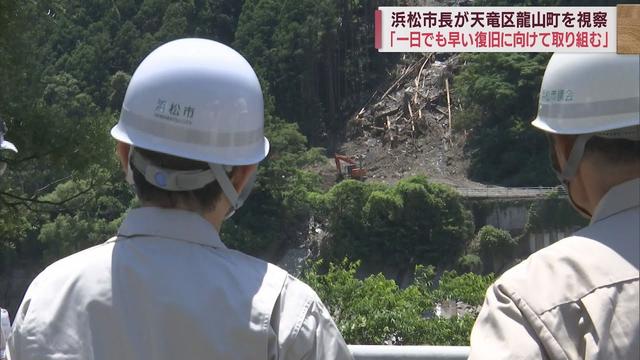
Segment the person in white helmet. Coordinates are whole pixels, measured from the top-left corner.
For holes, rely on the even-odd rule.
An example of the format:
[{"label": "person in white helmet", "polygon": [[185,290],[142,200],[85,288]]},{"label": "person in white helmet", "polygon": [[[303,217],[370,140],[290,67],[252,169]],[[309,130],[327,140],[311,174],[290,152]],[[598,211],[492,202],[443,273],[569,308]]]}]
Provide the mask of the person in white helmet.
[{"label": "person in white helmet", "polygon": [[553,166],[566,189],[571,202],[579,212],[590,219],[590,224],[572,235],[537,252],[501,276],[487,291],[485,302],[472,331],[470,359],[640,359],[639,267],[640,217],[640,57],[636,55],[596,54],[554,54],[547,67],[542,84],[537,117],[532,124],[549,135]]},{"label": "person in white helmet", "polygon": [[142,206],[128,212],[116,236],[106,242],[63,259],[48,267],[31,284],[17,313],[9,346],[10,359],[114,359],[123,360],[146,359],[352,359],[351,354],[325,307],[312,289],[276,266],[226,248],[218,234],[223,221],[242,205],[252,186],[257,163],[265,158],[270,145],[263,135],[263,97],[257,77],[248,62],[231,48],[213,41],[201,39],[181,39],[164,44],[147,56],[134,73],[126,93],[119,122],[110,132],[117,142],[117,153],[130,183],[134,185]]},{"label": "person in white helmet", "polygon": [[[14,144],[4,139],[4,136],[7,131],[7,128],[4,120],[0,119],[0,150],[10,150],[17,153],[18,151]],[[0,156],[0,176],[3,175],[6,169],[7,165],[1,154]]]},{"label": "person in white helmet", "polygon": [[[6,359],[6,340],[10,331],[10,319],[9,314],[6,309],[0,307],[0,360]],[[7,131],[7,128],[4,120],[0,119],[0,150],[10,150],[16,153],[18,152],[14,144],[4,139],[4,136]],[[3,158],[0,154],[0,176],[2,176],[6,170],[7,164]]]}]

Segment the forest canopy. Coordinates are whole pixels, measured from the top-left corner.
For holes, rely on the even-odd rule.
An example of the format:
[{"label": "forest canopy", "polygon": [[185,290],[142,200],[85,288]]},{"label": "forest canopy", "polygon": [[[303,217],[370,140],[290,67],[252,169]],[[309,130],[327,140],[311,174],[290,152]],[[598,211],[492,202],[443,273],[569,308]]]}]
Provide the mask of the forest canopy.
[{"label": "forest canopy", "polygon": [[[309,170],[335,152],[344,139],[347,119],[361,108],[378,88],[386,88],[399,55],[378,53],[373,46],[373,11],[379,6],[402,4],[406,1],[376,0],[116,0],[110,1],[88,0],[18,1],[0,0],[0,116],[8,125],[7,137],[19,147],[19,154],[1,154],[9,169],[0,180],[0,279],[19,269],[32,276],[55,260],[104,241],[114,235],[126,211],[138,204],[116,158],[109,130],[117,121],[127,86],[136,67],[149,52],[165,42],[184,37],[203,37],[233,46],[252,64],[260,79],[265,99],[265,130],[272,147],[269,157],[260,165],[257,185],[246,206],[222,228],[222,238],[230,247],[267,258],[298,241],[312,219],[329,231],[328,241],[317,251],[327,261],[311,265],[302,277],[315,288],[331,310],[347,340],[354,343],[399,343],[466,344],[474,315],[426,321],[422,315],[444,301],[462,301],[477,307],[494,275],[453,273],[445,269],[482,272],[482,262],[505,263],[518,242],[507,233],[487,227],[478,235],[468,204],[451,187],[434,183],[424,176],[409,177],[393,185],[349,180],[323,188],[319,174]],[[457,131],[468,131],[469,177],[478,181],[511,186],[555,185],[547,163],[545,138],[527,126],[536,111],[537,95],[548,54],[466,54],[464,68],[452,78],[452,93],[463,109],[455,114]],[[357,270],[373,263],[400,268],[415,279],[406,289],[381,275],[357,276]],[[19,288],[9,304],[14,310],[25,288]],[[540,207],[533,228],[548,220]]]}]

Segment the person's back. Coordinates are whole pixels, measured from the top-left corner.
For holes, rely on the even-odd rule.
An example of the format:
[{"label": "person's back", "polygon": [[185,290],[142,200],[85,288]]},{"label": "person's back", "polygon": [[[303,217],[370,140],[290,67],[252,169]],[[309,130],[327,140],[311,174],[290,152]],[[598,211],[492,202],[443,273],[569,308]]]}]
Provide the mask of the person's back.
[{"label": "person's back", "polygon": [[[317,337],[341,340],[323,306],[312,290],[277,267],[225,247],[216,236],[212,226],[192,212],[151,207],[132,210],[121,227],[118,237],[54,263],[35,280],[26,296],[17,319],[18,328],[11,340],[12,358],[18,359],[59,357],[81,359],[239,359],[254,359],[338,358],[344,348],[337,345],[333,348]],[[330,346],[325,349],[315,349],[315,341]],[[316,350],[327,356],[317,357]],[[47,339],[39,343],[38,338]]]},{"label": "person's back", "polygon": [[537,252],[499,278],[491,288],[472,335],[472,358],[510,359],[518,358],[583,359],[589,358],[608,359],[640,359],[639,265],[640,213],[640,179],[623,184],[603,198],[601,211],[594,214],[591,225]]},{"label": "person's back", "polygon": [[568,237],[533,254],[529,258],[508,271],[491,286],[471,334],[471,359],[640,359],[639,263],[640,251],[640,80],[640,57],[611,54],[555,54],[550,61],[543,80],[538,116],[532,125],[548,133],[553,167],[566,188],[569,199],[578,212],[591,219],[590,225]]},{"label": "person's back", "polygon": [[[118,142],[118,156],[143,206],[129,211],[115,237],[102,244],[70,256],[51,265],[36,278],[29,288],[18,312],[8,346],[12,360],[29,359],[274,359],[350,359],[351,355],[329,314],[313,290],[275,266],[225,247],[218,234],[223,221],[239,208],[250,191],[258,162],[266,156],[269,144],[262,135],[262,94],[256,77],[249,65],[239,54],[224,45],[202,39],[184,39],[165,44],[147,57],[133,76],[126,94],[120,121],[111,132]],[[184,89],[177,93],[172,86]]]},{"label": "person's back", "polygon": [[[0,307],[0,360],[6,359],[6,341],[10,331],[10,320],[8,312],[3,308]],[[10,150],[17,154],[18,151],[14,144],[5,139],[4,136],[7,131],[6,125],[3,119],[0,117],[0,150]],[[0,154],[0,176],[2,176],[6,170],[7,164],[4,160],[4,158],[1,151]]]}]

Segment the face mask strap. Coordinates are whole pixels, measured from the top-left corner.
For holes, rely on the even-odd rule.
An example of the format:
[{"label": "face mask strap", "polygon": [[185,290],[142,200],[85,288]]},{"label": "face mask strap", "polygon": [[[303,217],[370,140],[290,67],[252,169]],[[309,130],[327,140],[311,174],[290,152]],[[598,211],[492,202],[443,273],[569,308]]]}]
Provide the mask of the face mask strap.
[{"label": "face mask strap", "polygon": [[224,165],[209,163],[210,170],[203,170],[181,171],[163,168],[153,164],[138,152],[131,146],[129,153],[129,167],[127,173],[127,182],[134,185],[132,167],[140,171],[148,182],[159,188],[171,191],[187,191],[199,189],[216,180],[231,206],[226,217],[228,218],[237,210],[241,207],[250,194],[256,179],[256,172],[253,173],[240,194],[237,191],[230,180],[229,173],[233,167]]},{"label": "face mask strap", "polygon": [[134,146],[129,146],[128,160],[126,176],[126,180],[128,184],[135,187],[135,182],[133,176],[133,170],[131,165],[132,163],[132,157],[134,150]]},{"label": "face mask strap", "polygon": [[157,187],[165,190],[174,191],[190,191],[199,189],[216,180],[215,176],[209,169],[193,170],[177,170],[164,168],[154,164],[137,151],[130,156],[130,162],[137,170],[141,172],[147,181]]},{"label": "face mask strap", "polygon": [[584,134],[578,136],[575,141],[572,149],[566,163],[564,168],[561,173],[561,179],[564,181],[569,181],[573,179],[576,174],[583,156],[586,144],[593,136],[593,134]]},{"label": "face mask strap", "polygon": [[549,151],[553,169],[561,183],[562,183],[569,198],[569,201],[576,211],[577,211],[589,219],[592,215],[588,211],[579,205],[573,200],[570,189],[570,182],[575,176],[580,163],[584,154],[586,143],[595,135],[591,134],[584,134],[577,137],[568,159],[565,164],[565,168],[561,171],[553,143],[553,139],[549,136],[548,137],[550,147]]}]

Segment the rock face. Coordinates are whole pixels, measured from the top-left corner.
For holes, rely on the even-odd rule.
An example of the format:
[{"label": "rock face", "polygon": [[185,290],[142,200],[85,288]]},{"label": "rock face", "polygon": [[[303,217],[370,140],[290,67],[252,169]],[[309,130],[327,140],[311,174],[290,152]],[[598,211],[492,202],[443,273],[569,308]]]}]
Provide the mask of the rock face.
[{"label": "rock face", "polygon": [[313,217],[308,222],[306,234],[301,234],[299,244],[295,247],[287,249],[281,258],[277,261],[277,265],[296,277],[300,275],[305,268],[307,261],[317,258],[318,254],[318,250],[325,236],[327,235],[321,224],[317,223]]},{"label": "rock face", "polygon": [[476,315],[480,310],[481,306],[473,306],[460,301],[449,300],[441,303],[437,303],[433,312],[424,316],[427,318],[440,318],[449,319],[453,317],[462,317],[467,314],[472,315]]},{"label": "rock face", "polygon": [[294,248],[288,249],[280,260],[279,260],[277,265],[285,270],[294,276],[299,276],[304,268],[306,261],[310,258],[311,254],[311,250],[302,246],[301,248]]}]

